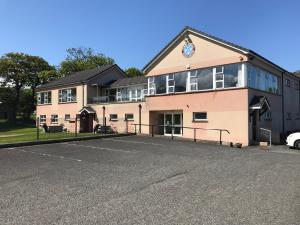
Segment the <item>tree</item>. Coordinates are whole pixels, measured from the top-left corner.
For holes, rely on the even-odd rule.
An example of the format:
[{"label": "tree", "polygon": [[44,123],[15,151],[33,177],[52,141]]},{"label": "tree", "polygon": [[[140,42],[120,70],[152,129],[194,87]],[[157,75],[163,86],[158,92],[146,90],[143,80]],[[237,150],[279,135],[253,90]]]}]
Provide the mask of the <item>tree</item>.
[{"label": "tree", "polygon": [[134,67],[129,67],[131,68],[127,68],[125,71],[125,72],[129,77],[140,76],[144,76],[143,72],[138,69]]},{"label": "tree", "polygon": [[26,82],[25,85],[31,88],[31,97],[30,106],[32,111],[34,110],[35,106],[35,101],[36,87],[40,85],[50,81],[58,77],[58,74],[53,66],[50,66],[48,62],[42,58],[37,56],[26,55],[26,57],[28,64],[28,70]]},{"label": "tree", "polygon": [[115,62],[112,58],[108,57],[101,53],[94,53],[94,50],[90,48],[78,47],[80,48],[70,48],[66,50],[67,52],[67,56],[65,60],[60,63],[59,73],[63,76],[66,76],[76,72],[94,68],[105,65],[111,65],[115,63]]},{"label": "tree", "polygon": [[11,119],[15,121],[20,101],[20,97],[21,91],[25,86],[30,87],[32,91],[31,95],[31,102],[27,103],[31,106],[32,111],[34,109],[35,97],[35,88],[46,78],[41,79],[40,74],[42,71],[49,70],[54,70],[45,60],[41,58],[36,56],[32,56],[22,53],[16,53],[12,52],[4,55],[0,58],[0,77],[2,78],[4,86],[8,86],[14,89],[15,94],[12,100],[13,104],[12,109],[12,114]]}]

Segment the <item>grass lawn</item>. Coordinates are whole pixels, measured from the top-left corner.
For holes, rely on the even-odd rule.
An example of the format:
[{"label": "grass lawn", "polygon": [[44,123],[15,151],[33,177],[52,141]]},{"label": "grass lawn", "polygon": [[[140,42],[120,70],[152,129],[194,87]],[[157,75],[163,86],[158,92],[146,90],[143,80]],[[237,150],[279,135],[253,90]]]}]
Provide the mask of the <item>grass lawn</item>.
[{"label": "grass lawn", "polygon": [[[5,122],[0,122],[0,144],[9,143],[25,142],[32,141],[36,141],[37,139],[37,129],[34,127],[35,125],[31,123],[21,123],[13,124]],[[48,133],[40,132],[39,135],[39,140],[43,140],[58,139],[74,137],[76,135],[73,133],[66,132],[52,133]],[[96,134],[90,133],[79,133],[78,136],[89,136],[94,135]]]}]

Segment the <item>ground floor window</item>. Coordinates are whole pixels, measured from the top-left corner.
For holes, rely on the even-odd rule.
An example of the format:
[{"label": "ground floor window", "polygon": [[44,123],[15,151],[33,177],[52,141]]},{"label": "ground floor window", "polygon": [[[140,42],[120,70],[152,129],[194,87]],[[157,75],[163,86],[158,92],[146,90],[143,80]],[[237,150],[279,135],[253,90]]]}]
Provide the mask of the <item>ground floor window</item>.
[{"label": "ground floor window", "polygon": [[207,112],[193,112],[193,121],[197,122],[200,121],[207,121]]},{"label": "ground floor window", "polygon": [[65,114],[65,121],[70,121],[70,114]]},{"label": "ground floor window", "polygon": [[40,115],[40,124],[45,123],[46,123],[46,115]]},{"label": "ground floor window", "polygon": [[51,115],[51,123],[58,123],[58,115]]},{"label": "ground floor window", "polygon": [[132,120],[130,121],[134,120],[134,115],[132,114],[125,114],[125,120],[129,121]]},{"label": "ground floor window", "polygon": [[113,121],[117,121],[118,119],[118,115],[116,114],[110,114],[110,120]]}]

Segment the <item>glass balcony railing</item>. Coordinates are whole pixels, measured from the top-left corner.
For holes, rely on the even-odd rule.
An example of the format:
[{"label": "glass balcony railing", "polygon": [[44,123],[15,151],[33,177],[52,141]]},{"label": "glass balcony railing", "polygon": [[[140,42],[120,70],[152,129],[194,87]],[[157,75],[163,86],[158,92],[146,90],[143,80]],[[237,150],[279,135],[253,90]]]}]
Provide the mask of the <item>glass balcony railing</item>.
[{"label": "glass balcony railing", "polygon": [[88,104],[100,104],[105,103],[122,102],[133,102],[144,101],[144,97],[138,97],[132,96],[134,97],[124,96],[117,97],[114,95],[110,96],[106,96],[90,97],[88,99]]}]

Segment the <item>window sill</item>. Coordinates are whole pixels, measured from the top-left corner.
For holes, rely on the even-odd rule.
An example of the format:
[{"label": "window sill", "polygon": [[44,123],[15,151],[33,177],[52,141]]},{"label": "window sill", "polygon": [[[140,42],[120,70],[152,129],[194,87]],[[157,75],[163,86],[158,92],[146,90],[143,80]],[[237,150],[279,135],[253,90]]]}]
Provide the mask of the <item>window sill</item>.
[{"label": "window sill", "polygon": [[119,120],[117,119],[111,119],[108,121],[112,121],[115,122]]},{"label": "window sill", "polygon": [[43,104],[37,104],[37,106],[50,105],[52,105],[52,103],[47,103]]},{"label": "window sill", "polygon": [[134,119],[126,119],[128,120],[125,119],[124,121],[134,121]]},{"label": "window sill", "polygon": [[74,101],[70,102],[58,102],[58,104],[66,104],[77,103],[77,101]]},{"label": "window sill", "polygon": [[194,120],[191,122],[196,123],[208,123],[208,120]]}]

